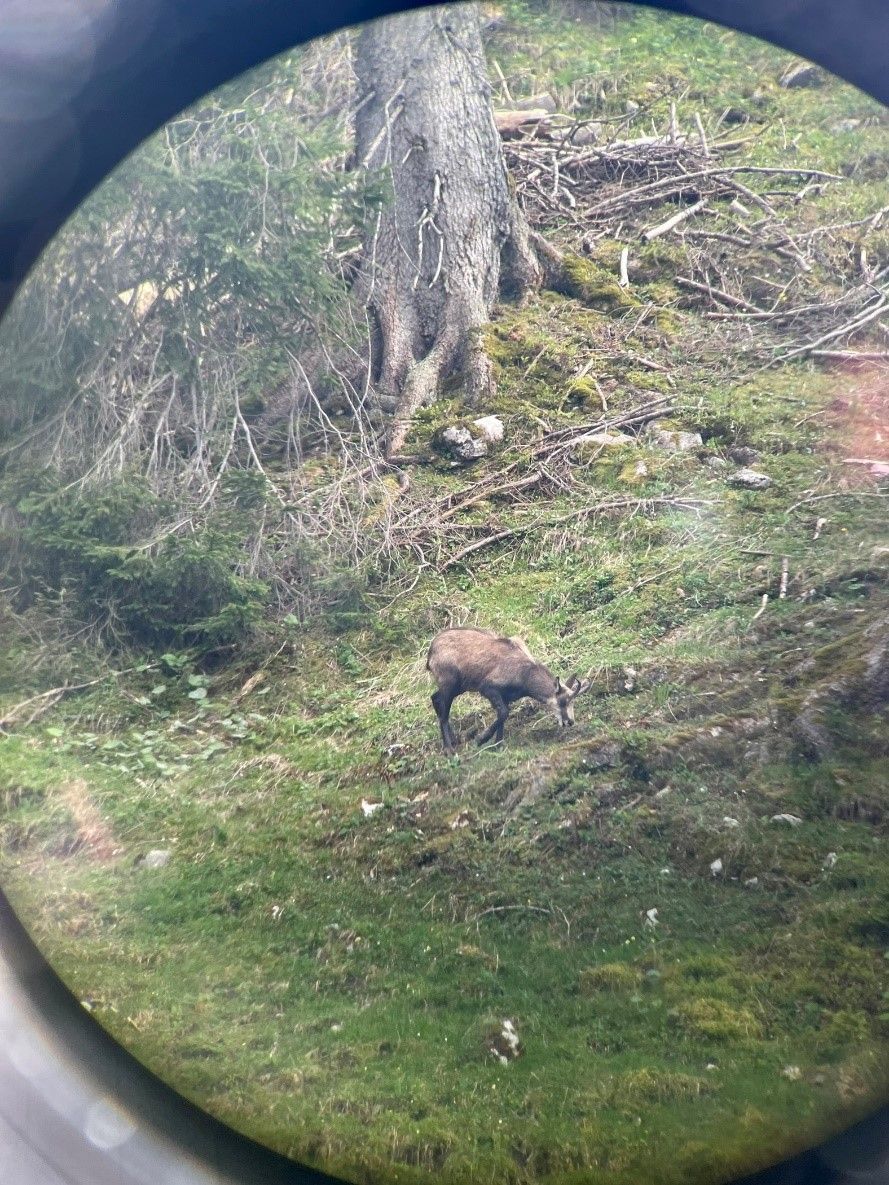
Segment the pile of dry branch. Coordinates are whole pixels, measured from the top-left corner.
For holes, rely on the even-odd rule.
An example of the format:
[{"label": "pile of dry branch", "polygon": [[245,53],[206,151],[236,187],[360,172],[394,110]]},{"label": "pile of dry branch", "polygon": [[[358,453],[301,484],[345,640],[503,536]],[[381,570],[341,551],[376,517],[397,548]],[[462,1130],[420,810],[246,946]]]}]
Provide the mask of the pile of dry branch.
[{"label": "pile of dry branch", "polygon": [[866,238],[885,221],[889,206],[855,221],[819,226],[813,200],[829,185],[843,184],[845,177],[797,163],[782,167],[743,163],[738,154],[754,137],[738,138],[737,128],[708,137],[697,114],[693,134],[681,133],[674,104],[667,130],[639,137],[606,140],[577,147],[574,123],[554,134],[550,122],[533,124],[523,137],[504,140],[505,157],[532,227],[564,247],[595,257],[603,239],[624,245],[616,275],[622,286],[632,288],[634,256],[645,244],[664,237],[682,246],[688,264],[662,276],[682,291],[684,301],[705,306],[710,319],[737,322],[739,346],[775,364],[800,356],[889,360],[889,353],[881,349],[850,350],[847,345],[865,329],[878,329],[889,299],[886,283],[889,267],[870,263]]}]

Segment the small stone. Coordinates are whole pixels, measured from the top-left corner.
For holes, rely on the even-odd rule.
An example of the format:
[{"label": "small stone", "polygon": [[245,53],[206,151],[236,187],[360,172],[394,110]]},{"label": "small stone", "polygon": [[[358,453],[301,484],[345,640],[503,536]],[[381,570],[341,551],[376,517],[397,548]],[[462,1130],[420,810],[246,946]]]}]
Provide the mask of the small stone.
[{"label": "small stone", "polygon": [[385,804],[381,801],[370,801],[363,797],[360,804],[363,816],[367,818],[371,817],[378,811],[383,808]]},{"label": "small stone", "polygon": [[703,441],[700,433],[673,429],[665,427],[662,421],[654,421],[649,425],[646,435],[655,446],[669,452],[686,452],[693,451],[703,446]]},{"label": "small stone", "polygon": [[172,856],[171,850],[167,849],[156,849],[148,851],[142,859],[138,861],[139,866],[148,869],[159,869],[165,867],[169,862]]},{"label": "small stone", "polygon": [[743,883],[745,887],[754,888],[758,886],[759,882],[759,878],[756,876],[749,878],[745,879]]},{"label": "small stone", "polygon": [[743,468],[726,478],[729,485],[736,487],[751,490],[763,490],[773,485],[773,479],[766,474],[750,468]]},{"label": "small stone", "polygon": [[811,63],[801,62],[786,71],[779,80],[779,85],[784,89],[811,87],[817,87],[824,84],[824,74],[818,67]]},{"label": "small stone", "polygon": [[589,770],[600,770],[613,768],[621,762],[622,748],[618,741],[606,741],[587,751],[582,760]]},{"label": "small stone", "polygon": [[784,1077],[791,1081],[798,1081],[801,1077],[801,1071],[799,1066],[793,1065],[788,1065],[783,1068],[782,1073]]},{"label": "small stone", "polygon": [[706,467],[712,470],[722,470],[728,467],[728,463],[724,458],[717,456],[706,457],[704,463]]},{"label": "small stone", "polygon": [[743,466],[748,466],[760,459],[760,454],[756,449],[746,446],[736,446],[728,450],[728,456],[736,463]]},{"label": "small stone", "polygon": [[831,869],[836,865],[838,857],[836,852],[830,851],[825,858],[822,867],[826,869]]},{"label": "small stone", "polygon": [[441,433],[440,440],[445,447],[458,461],[469,462],[485,456],[488,452],[488,442],[483,438],[475,438],[467,428],[459,426],[453,426],[446,429]]},{"label": "small stone", "polygon": [[655,929],[659,923],[658,918],[658,908],[651,908],[646,911],[645,916],[645,926],[650,929]]},{"label": "small stone", "polygon": [[577,128],[570,140],[571,143],[578,146],[582,146],[595,143],[602,137],[603,129],[603,124],[593,121]]},{"label": "small stone", "polygon": [[655,799],[661,799],[671,793],[673,787],[667,786],[658,791],[654,794]]},{"label": "small stone", "polygon": [[729,829],[734,829],[740,827],[740,823],[738,819],[730,816],[724,816],[722,820],[724,826]]},{"label": "small stone", "polygon": [[770,822],[786,825],[793,827],[799,826],[803,821],[801,817],[788,813],[779,813],[771,816]]},{"label": "small stone", "polygon": [[553,96],[547,92],[543,92],[526,97],[526,98],[515,100],[512,105],[514,110],[543,110],[550,114],[556,113],[557,107],[557,103]]},{"label": "small stone", "polygon": [[331,1024],[330,1029],[331,1032],[337,1033],[341,1032],[343,1028],[343,1024],[339,1022],[335,1022]]},{"label": "small stone", "polygon": [[488,443],[495,444],[501,442],[504,437],[504,426],[502,420],[494,414],[477,418],[473,422],[474,426],[479,429],[483,437]]},{"label": "small stone", "polygon": [[717,858],[709,866],[711,875],[715,877],[719,875],[723,872],[723,862],[721,858]]},{"label": "small stone", "polygon": [[712,1062],[708,1062],[704,1068],[708,1071],[714,1071],[718,1069],[718,1065]]}]

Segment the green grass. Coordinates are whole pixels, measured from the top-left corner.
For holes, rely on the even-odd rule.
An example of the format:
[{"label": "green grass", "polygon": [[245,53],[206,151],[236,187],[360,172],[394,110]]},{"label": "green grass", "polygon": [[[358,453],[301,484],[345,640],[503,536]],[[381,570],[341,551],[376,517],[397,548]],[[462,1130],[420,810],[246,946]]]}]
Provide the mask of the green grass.
[{"label": "green grass", "polygon": [[[524,456],[541,428],[598,416],[596,386],[572,391],[572,378],[596,350],[595,378],[614,410],[663,391],[675,396],[677,424],[701,432],[711,458],[739,445],[756,448],[775,485],[756,495],[729,489],[723,471],[643,445],[582,458],[568,492],[556,486],[528,506],[493,502],[473,509],[474,521],[519,525],[545,508],[552,525],[490,548],[375,611],[279,633],[273,647],[200,671],[188,655],[115,662],[118,670],[0,741],[2,883],[37,940],[98,1021],[193,1100],[271,1146],[357,1181],[716,1181],[769,1163],[842,1127],[886,1095],[889,1009],[889,884],[885,824],[889,802],[885,707],[849,698],[826,708],[834,748],[819,761],[803,759],[791,729],[809,693],[860,673],[872,626],[887,615],[885,526],[875,483],[841,464],[859,437],[855,380],[800,363],[769,371],[745,369],[693,308],[677,309],[668,284],[677,261],[666,251],[645,257],[646,283],[670,320],[630,332],[638,310],[550,294],[498,313],[488,335],[508,441],[468,479]],[[551,84],[577,94],[587,78],[606,81],[604,100],[590,85],[589,114],[620,113],[627,98],[650,102],[656,120],[687,87],[708,122],[734,103],[762,116],[751,152],[762,163],[787,163],[786,136],[810,164],[839,169],[885,142],[874,104],[838,82],[807,92],[777,88],[784,55],[726,32],[644,12],[602,31],[525,13],[541,39],[533,54],[505,39],[500,48],[517,96]],[[542,711],[516,708],[501,752],[471,745],[490,710],[469,696],[454,705],[460,759],[441,755],[423,662],[428,639],[451,618],[518,634],[561,675],[589,671],[595,682],[567,742]],[[42,648],[10,619],[10,644],[0,666],[0,704],[107,669],[87,646],[71,657]],[[559,523],[579,502],[617,495],[699,498],[698,510],[672,508]],[[813,199],[812,218],[852,218],[882,205],[879,181],[866,178]],[[487,1052],[488,1036],[507,1017],[516,1023],[524,1052],[505,1066]],[[431,499],[466,481],[439,461],[413,475]],[[420,413],[413,443],[420,451],[459,406],[454,399]],[[152,847],[172,850],[168,866],[150,871],[137,862]],[[832,120],[852,114],[866,121],[858,133],[831,131]],[[657,356],[673,383],[631,355]],[[790,577],[785,601],[776,596],[785,556]],[[770,822],[779,812],[799,815],[799,827]],[[385,804],[365,817],[362,798]]]}]

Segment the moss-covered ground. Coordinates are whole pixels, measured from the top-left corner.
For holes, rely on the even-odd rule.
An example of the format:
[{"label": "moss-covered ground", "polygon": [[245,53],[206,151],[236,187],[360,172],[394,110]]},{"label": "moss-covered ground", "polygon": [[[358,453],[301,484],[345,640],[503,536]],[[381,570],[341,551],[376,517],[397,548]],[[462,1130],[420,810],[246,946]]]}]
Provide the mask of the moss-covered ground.
[{"label": "moss-covered ground", "polygon": [[[0,707],[60,682],[100,681],[0,737],[2,881],[31,931],[97,1020],[193,1100],[275,1148],[357,1181],[718,1181],[793,1153],[873,1107],[886,1093],[889,1010],[889,734],[884,700],[866,677],[889,612],[885,486],[843,459],[888,445],[884,378],[800,361],[774,369],[743,368],[699,309],[679,307],[669,252],[651,253],[648,301],[661,316],[640,321],[638,303],[543,293],[525,308],[500,310],[487,338],[499,375],[495,411],[508,429],[502,450],[465,473],[439,460],[412,473],[414,484],[436,498],[526,455],[539,432],[669,394],[676,427],[702,433],[701,448],[676,454],[639,441],[573,455],[570,486],[554,481],[521,501],[476,503],[472,521],[516,527],[544,516],[546,523],[421,580],[394,601],[381,593],[348,618],[281,627],[273,646],[204,668],[187,654],[119,657],[116,676],[74,649],[39,667],[27,636],[9,643],[0,672]],[[883,118],[866,98],[834,82],[804,91],[777,87],[783,56],[724,31],[643,13],[607,29],[524,13],[539,37],[536,56],[503,39],[500,62],[521,92],[547,81],[577,93],[604,80],[601,113],[692,89],[704,115],[739,104],[762,116],[757,159],[784,158],[788,139],[813,167],[853,171],[886,145]],[[423,662],[430,637],[446,623],[475,623],[520,636],[560,674],[587,673],[595,681],[566,740],[544,712],[525,703],[512,713],[500,751],[471,745],[490,709],[469,696],[454,705],[460,757],[442,755]],[[820,221],[861,217],[879,206],[882,183],[867,176],[821,196]],[[735,448],[755,449],[772,487],[752,493],[727,485]],[[687,500],[629,513],[567,517],[614,494]],[[420,453],[457,405],[445,402],[421,414],[412,443]],[[490,1047],[505,1018],[516,1026],[522,1054],[504,1063]],[[172,852],[163,868],[141,866],[151,848]],[[851,116],[864,121],[854,134],[831,126]],[[802,727],[814,711],[821,744]]]}]

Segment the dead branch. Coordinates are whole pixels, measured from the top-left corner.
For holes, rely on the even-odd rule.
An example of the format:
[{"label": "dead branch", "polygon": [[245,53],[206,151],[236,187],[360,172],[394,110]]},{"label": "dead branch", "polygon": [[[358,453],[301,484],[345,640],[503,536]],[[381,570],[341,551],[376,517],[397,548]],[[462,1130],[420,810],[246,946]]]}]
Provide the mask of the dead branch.
[{"label": "dead branch", "polygon": [[811,342],[800,345],[775,358],[772,364],[782,363],[799,356],[807,354],[824,343],[856,332],[880,316],[884,315],[889,297],[885,292],[880,294],[876,302],[865,311],[839,327],[828,332]]},{"label": "dead branch", "polygon": [[674,281],[682,287],[706,294],[715,300],[728,305],[739,308],[753,314],[763,314],[763,310],[747,301],[708,284],[704,284],[686,277],[676,276]]},{"label": "dead branch", "polygon": [[667,233],[706,207],[706,199],[702,198],[692,205],[658,225],[642,232],[642,238],[649,242]]},{"label": "dead branch", "polygon": [[631,509],[643,512],[657,506],[667,505],[682,509],[693,509],[713,503],[707,500],[678,497],[642,498],[623,498],[585,505],[557,518],[540,518],[529,523],[497,531],[461,548],[438,567],[439,572],[443,572],[456,565],[468,556],[503,539],[525,535],[536,530],[562,526],[569,522],[621,509]]}]

